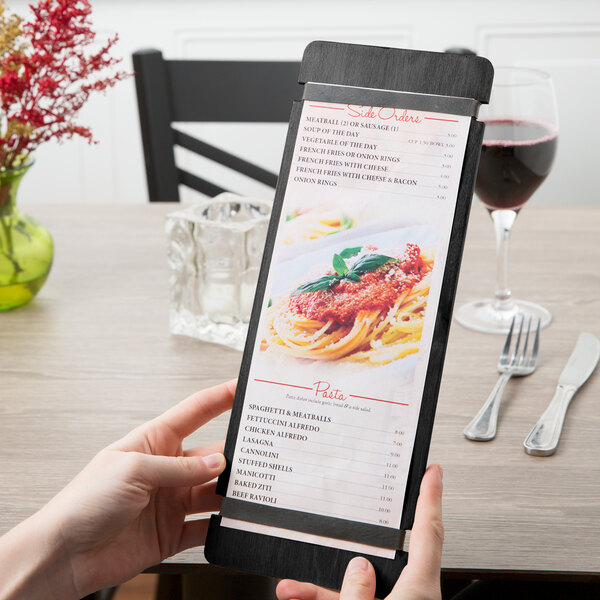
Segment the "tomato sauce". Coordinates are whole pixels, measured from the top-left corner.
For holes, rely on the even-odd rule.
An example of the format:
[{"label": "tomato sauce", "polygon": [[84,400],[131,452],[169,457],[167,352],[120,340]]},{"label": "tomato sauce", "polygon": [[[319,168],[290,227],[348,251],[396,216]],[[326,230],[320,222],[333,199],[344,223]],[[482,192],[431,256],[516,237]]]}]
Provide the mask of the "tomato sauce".
[{"label": "tomato sauce", "polygon": [[404,254],[396,261],[386,263],[374,271],[360,275],[361,282],[354,282],[343,279],[327,290],[296,294],[289,297],[289,308],[292,313],[299,314],[315,320],[325,321],[332,320],[342,325],[351,325],[360,311],[385,310],[391,308],[401,293],[417,284],[425,274],[423,261],[420,255],[420,248],[414,244],[407,244]]}]

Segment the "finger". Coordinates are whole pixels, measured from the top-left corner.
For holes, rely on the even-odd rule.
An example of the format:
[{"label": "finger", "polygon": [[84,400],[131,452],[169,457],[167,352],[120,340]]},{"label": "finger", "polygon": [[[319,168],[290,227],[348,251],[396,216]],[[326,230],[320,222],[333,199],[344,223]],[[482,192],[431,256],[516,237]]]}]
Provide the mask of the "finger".
[{"label": "finger", "polygon": [[433,463],[426,471],[422,481],[409,546],[408,563],[392,592],[391,597],[398,594],[398,589],[408,586],[433,592],[439,590],[440,582],[441,559],[444,533],[442,519],[442,468],[438,465]]},{"label": "finger", "polygon": [[181,552],[189,548],[200,546],[205,544],[210,519],[199,519],[195,520],[191,520],[184,523],[178,546],[176,553]]},{"label": "finger", "polygon": [[188,457],[195,456],[207,456],[214,453],[224,453],[224,440],[223,440],[203,446],[184,450],[183,455]]},{"label": "finger", "polygon": [[207,482],[218,476],[225,467],[225,457],[219,453],[204,457],[160,456],[138,453],[129,453],[133,456],[133,477],[140,477],[149,483],[155,488],[165,487],[196,486]]},{"label": "finger", "polygon": [[199,485],[189,488],[184,500],[184,508],[186,515],[206,512],[215,512],[220,510],[223,497],[216,494],[216,481]]},{"label": "finger", "polygon": [[427,573],[431,578],[439,578],[444,533],[442,521],[442,471],[440,465],[431,465],[427,470],[422,482],[412,531],[409,552],[409,570],[415,570],[423,574]]},{"label": "finger", "polygon": [[278,600],[339,600],[339,593],[311,584],[287,579],[279,582],[276,589],[276,593]]},{"label": "finger", "polygon": [[373,600],[376,586],[375,575],[373,567],[369,561],[362,557],[356,557],[350,561],[346,570],[340,593],[340,600]]},{"label": "finger", "polygon": [[179,403],[151,422],[153,426],[167,427],[171,430],[182,440],[206,423],[231,408],[236,388],[236,380],[232,380],[225,383],[198,392]]}]

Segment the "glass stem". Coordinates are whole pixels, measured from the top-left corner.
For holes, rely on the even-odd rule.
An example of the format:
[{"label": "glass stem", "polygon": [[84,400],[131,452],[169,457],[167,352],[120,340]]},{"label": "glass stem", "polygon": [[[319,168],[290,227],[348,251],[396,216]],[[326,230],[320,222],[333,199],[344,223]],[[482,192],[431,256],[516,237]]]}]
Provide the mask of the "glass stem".
[{"label": "glass stem", "polygon": [[518,212],[511,210],[494,210],[490,212],[493,221],[496,235],[497,259],[497,273],[494,306],[497,310],[508,311],[512,309],[514,304],[512,299],[512,295],[508,285],[508,253],[510,233]]}]

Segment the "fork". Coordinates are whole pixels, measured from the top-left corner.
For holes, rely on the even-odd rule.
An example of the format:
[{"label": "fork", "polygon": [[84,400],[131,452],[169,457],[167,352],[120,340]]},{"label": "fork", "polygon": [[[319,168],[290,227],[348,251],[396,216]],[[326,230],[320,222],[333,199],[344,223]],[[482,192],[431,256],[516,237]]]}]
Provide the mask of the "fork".
[{"label": "fork", "polygon": [[[527,322],[526,332],[523,336],[525,317],[521,317],[520,324],[513,351],[510,350],[518,315],[514,316],[498,364],[498,372],[501,374],[488,399],[474,418],[464,430],[464,436],[473,441],[491,441],[496,435],[498,416],[502,395],[507,384],[512,376],[525,376],[534,372],[536,366],[539,347],[540,327],[540,319],[537,320],[532,351],[528,355],[528,347],[530,343],[532,320],[530,316]],[[524,341],[521,351],[519,350],[524,337]]]}]

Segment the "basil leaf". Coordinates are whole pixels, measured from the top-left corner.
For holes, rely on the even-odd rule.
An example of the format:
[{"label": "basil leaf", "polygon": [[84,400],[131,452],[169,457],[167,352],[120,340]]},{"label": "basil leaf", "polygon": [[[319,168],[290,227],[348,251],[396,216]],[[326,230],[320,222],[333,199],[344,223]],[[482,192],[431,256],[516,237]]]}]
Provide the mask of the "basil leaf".
[{"label": "basil leaf", "polygon": [[324,276],[301,285],[294,291],[293,291],[291,295],[297,295],[297,294],[313,292],[329,289],[339,281],[339,276],[329,275],[328,276]]},{"label": "basil leaf", "polygon": [[360,276],[355,273],[356,272],[350,271],[344,275],[344,278],[350,281],[356,282],[360,282],[361,280]]},{"label": "basil leaf", "polygon": [[348,272],[348,268],[343,258],[338,254],[334,254],[333,259],[333,267],[338,276],[342,276]]},{"label": "basil leaf", "polygon": [[363,247],[354,247],[350,248],[347,248],[340,252],[340,256],[344,258],[349,258],[355,256],[361,252],[362,248]]},{"label": "basil leaf", "polygon": [[384,255],[378,254],[365,254],[353,265],[352,272],[360,275],[369,272],[375,271],[376,269],[390,261],[397,262],[398,259]]}]

